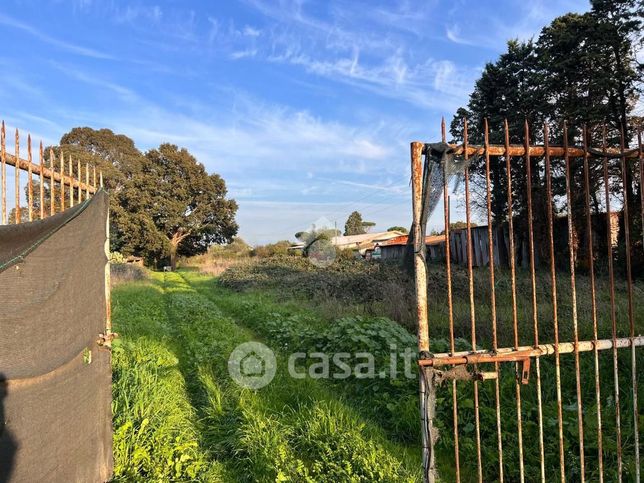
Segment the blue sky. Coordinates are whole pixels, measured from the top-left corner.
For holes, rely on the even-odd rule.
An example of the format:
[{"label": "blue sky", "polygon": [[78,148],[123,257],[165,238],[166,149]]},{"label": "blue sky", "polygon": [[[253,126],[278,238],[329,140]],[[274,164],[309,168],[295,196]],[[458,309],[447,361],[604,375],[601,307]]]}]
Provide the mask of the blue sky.
[{"label": "blue sky", "polygon": [[[230,1],[3,0],[0,10],[0,24],[5,40],[0,62],[4,75],[0,85],[1,116],[10,128],[17,127],[48,144],[59,142],[60,136],[75,126],[106,127],[131,137],[142,151],[168,141],[187,148],[212,172],[222,174],[239,206],[240,236],[254,244],[288,238],[322,218],[343,228],[347,215],[356,208],[379,229],[410,224],[409,141],[439,141],[440,117],[450,118],[457,107],[464,104],[484,64],[497,58],[509,38],[530,38],[555,17],[569,11],[587,11],[587,0],[382,1]],[[438,215],[429,224],[439,226]]]}]

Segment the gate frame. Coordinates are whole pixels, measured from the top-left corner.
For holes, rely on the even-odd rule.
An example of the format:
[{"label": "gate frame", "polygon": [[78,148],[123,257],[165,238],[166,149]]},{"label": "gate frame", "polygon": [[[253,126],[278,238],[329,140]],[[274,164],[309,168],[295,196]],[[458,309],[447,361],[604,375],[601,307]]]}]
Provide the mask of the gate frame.
[{"label": "gate frame", "polygon": [[[558,413],[561,481],[565,481],[565,458],[563,441],[562,403],[559,360],[560,354],[575,353],[577,404],[581,479],[585,477],[583,437],[583,416],[579,362],[579,352],[593,351],[595,363],[595,380],[598,426],[598,441],[600,481],[603,481],[600,393],[598,351],[612,349],[615,380],[618,474],[622,478],[621,438],[617,373],[617,349],[630,347],[633,399],[636,470],[636,480],[640,481],[637,386],[635,349],[644,345],[644,336],[635,336],[634,327],[628,205],[625,188],[627,159],[639,159],[643,234],[644,239],[644,158],[641,131],[637,131],[638,148],[625,149],[623,126],[620,132],[620,147],[614,148],[606,146],[606,128],[604,124],[601,150],[590,148],[587,127],[583,125],[583,146],[569,146],[567,124],[563,124],[563,146],[550,146],[548,125],[544,123],[544,146],[531,146],[529,142],[529,124],[525,120],[523,145],[510,145],[508,122],[504,120],[504,145],[489,145],[488,120],[484,120],[484,146],[468,145],[467,119],[463,119],[463,144],[447,144],[444,118],[441,124],[442,142],[455,155],[461,155],[466,160],[472,155],[485,156],[489,247],[488,265],[490,269],[493,349],[489,351],[454,352],[449,230],[449,205],[447,177],[444,173],[445,251],[450,332],[450,353],[431,354],[429,348],[426,251],[424,236],[427,221],[428,173],[423,164],[423,156],[429,156],[428,145],[418,141],[411,142],[412,227],[417,318],[420,411],[424,482],[433,483],[437,478],[434,446],[437,436],[434,427],[436,386],[445,379],[452,379],[453,397],[456,478],[460,481],[456,379],[474,380],[478,481],[483,481],[482,471],[478,393],[478,381],[494,378],[496,385],[496,409],[500,480],[503,481],[503,469],[499,385],[498,378],[499,362],[515,362],[517,366],[516,387],[520,474],[524,482],[521,401],[520,384],[528,384],[531,358],[535,358],[536,366],[540,448],[541,480],[545,482],[543,430],[539,357],[555,354]],[[613,331],[612,339],[598,339],[589,194],[589,177],[588,160],[591,155],[602,157],[607,201],[607,223],[610,229],[610,206],[607,167],[608,157],[621,159],[624,223],[626,254],[630,333],[628,338],[617,338],[614,304],[614,282],[611,242],[608,248]],[[497,348],[494,282],[494,263],[490,201],[490,156],[502,156],[506,159],[510,248],[510,264],[513,300],[514,344],[513,348]],[[532,214],[531,161],[534,157],[545,157],[551,261],[552,299],[554,310],[554,344],[539,344]],[[518,338],[514,241],[512,219],[511,159],[522,155],[526,161],[529,245],[534,331],[534,345],[520,347]],[[556,272],[554,258],[550,157],[564,158],[566,185],[574,341],[560,343],[557,316]],[[583,158],[586,214],[590,268],[594,339],[589,341],[578,341],[573,224],[571,207],[570,158]],[[474,302],[468,168],[465,166],[465,180],[468,274],[472,337],[472,346],[476,349],[476,331]],[[478,363],[495,363],[495,373],[478,372]],[[452,370],[442,373],[436,367],[453,366]],[[468,365],[474,365],[474,372],[462,371]]]}]

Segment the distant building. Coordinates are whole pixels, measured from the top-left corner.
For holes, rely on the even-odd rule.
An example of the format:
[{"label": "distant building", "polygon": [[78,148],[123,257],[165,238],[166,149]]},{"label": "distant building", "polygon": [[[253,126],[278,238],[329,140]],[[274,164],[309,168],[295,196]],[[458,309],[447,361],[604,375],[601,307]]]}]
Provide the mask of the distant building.
[{"label": "distant building", "polygon": [[405,235],[401,232],[397,231],[390,231],[386,232],[368,233],[364,234],[345,236],[337,236],[331,238],[331,243],[338,249],[349,249],[359,251],[362,256],[370,256],[376,246],[381,244],[387,241]]},{"label": "distant building", "polygon": [[[404,234],[380,243],[379,243],[376,249],[380,252],[380,258],[384,260],[399,259],[403,257],[405,252],[408,241],[408,235]],[[444,245],[445,237],[442,235],[435,236],[426,236],[425,241],[427,249],[427,254],[428,258],[434,260],[444,258]]]},{"label": "distant building", "polygon": [[131,264],[142,267],[144,266],[144,261],[143,257],[135,256],[131,255],[126,258],[125,261],[126,264]]}]

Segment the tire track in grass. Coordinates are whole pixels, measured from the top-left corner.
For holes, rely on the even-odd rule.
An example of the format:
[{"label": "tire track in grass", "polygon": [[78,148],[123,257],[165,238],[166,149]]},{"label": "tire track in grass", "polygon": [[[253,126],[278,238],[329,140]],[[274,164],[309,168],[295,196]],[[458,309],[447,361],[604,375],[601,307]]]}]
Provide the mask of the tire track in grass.
[{"label": "tire track in grass", "polygon": [[[254,330],[274,346],[292,352],[299,351],[308,352],[321,350],[330,353],[346,352],[353,353],[364,351],[372,353],[379,361],[378,367],[389,368],[391,343],[400,354],[407,348],[415,355],[417,340],[398,324],[388,319],[379,317],[349,317],[330,320],[320,316],[312,309],[290,302],[283,305],[266,293],[239,293],[217,286],[215,278],[194,272],[183,272],[182,276],[197,291],[211,300],[227,315],[235,320],[237,324]],[[385,431],[388,440],[398,443],[397,449],[402,447],[406,450],[412,466],[420,465],[420,442],[418,426],[418,399],[415,372],[412,380],[408,380],[403,376],[405,364],[401,357],[397,357],[397,376],[391,379],[387,378],[360,379],[353,377],[339,381],[331,379],[317,381],[334,394],[339,395],[362,417]],[[411,361],[409,369],[416,367]]]},{"label": "tire track in grass", "polygon": [[226,481],[226,469],[210,457],[197,442],[199,433],[195,412],[189,400],[184,378],[178,368],[177,345],[168,335],[168,319],[165,311],[161,277],[152,273],[150,280],[117,286],[113,291],[113,321],[115,330],[122,336],[113,343],[113,371],[114,481]]},{"label": "tire track in grass", "polygon": [[230,378],[226,365],[231,351],[240,343],[257,339],[251,331],[223,313],[213,301],[195,289],[179,273],[165,273],[164,278],[164,293],[171,335],[180,348],[178,356],[192,403],[198,414],[202,445],[210,450],[213,457],[234,468],[238,481],[307,481],[311,482],[366,481],[419,481],[419,470],[405,459],[405,450],[386,440],[381,430],[362,418],[327,387],[312,379],[293,379],[285,372],[286,360],[277,353],[278,367],[275,379],[267,386],[257,391],[239,388]]}]

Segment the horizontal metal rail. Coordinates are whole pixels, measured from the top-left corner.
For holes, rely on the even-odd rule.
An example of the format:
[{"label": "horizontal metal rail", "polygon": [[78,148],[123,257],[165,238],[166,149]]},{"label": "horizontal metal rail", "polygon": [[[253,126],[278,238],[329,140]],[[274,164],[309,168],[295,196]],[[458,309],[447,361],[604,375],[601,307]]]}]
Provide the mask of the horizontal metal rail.
[{"label": "horizontal metal rail", "polygon": [[[60,172],[43,166],[42,171],[43,176],[48,179],[52,179],[57,182],[63,182],[64,185],[74,187],[93,194],[97,191],[97,188],[87,183],[78,180],[67,175],[61,176]],[[21,158],[17,158],[13,154],[6,153],[6,164],[10,166],[16,167],[16,159],[18,160],[18,168],[24,171],[29,171],[30,167],[34,175],[41,175],[41,167],[40,165]]]},{"label": "horizontal metal rail", "polygon": [[[544,157],[547,151],[550,157],[562,157],[567,154],[570,157],[582,157],[586,155],[616,157],[622,157],[622,153],[619,148],[609,147],[605,148],[605,150],[596,148],[587,148],[585,151],[583,147],[573,146],[566,147],[550,145],[546,147],[542,145],[532,145],[528,147],[528,152],[530,157]],[[482,156],[487,153],[491,156],[502,156],[506,155],[506,151],[511,156],[525,156],[526,152],[526,145],[507,145],[509,146],[491,144],[487,147],[478,145],[470,145],[466,148],[460,144],[448,144],[454,155]],[[628,159],[639,159],[640,155],[638,149],[625,150],[623,156]],[[422,154],[427,154],[427,149],[423,147]]]},{"label": "horizontal metal rail", "polygon": [[[474,364],[521,361],[531,357],[538,357],[555,354],[555,344],[541,344],[535,347],[531,346],[524,346],[516,348],[501,348],[496,351],[485,351],[445,353],[439,353],[427,358],[418,360],[419,366],[431,366],[435,367],[449,365]],[[589,352],[595,350],[606,350],[614,348],[623,348],[644,346],[644,336],[639,336],[632,338],[617,338],[614,343],[612,339],[605,339],[594,341],[580,341],[577,345],[577,352]],[[566,354],[575,352],[575,344],[571,342],[560,342],[558,346],[558,354]]]}]

